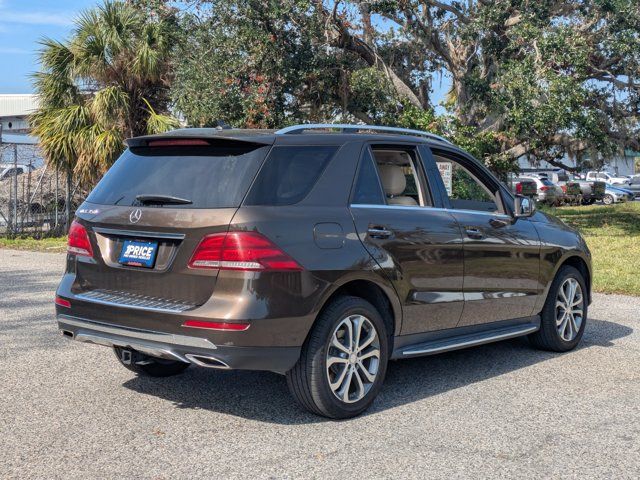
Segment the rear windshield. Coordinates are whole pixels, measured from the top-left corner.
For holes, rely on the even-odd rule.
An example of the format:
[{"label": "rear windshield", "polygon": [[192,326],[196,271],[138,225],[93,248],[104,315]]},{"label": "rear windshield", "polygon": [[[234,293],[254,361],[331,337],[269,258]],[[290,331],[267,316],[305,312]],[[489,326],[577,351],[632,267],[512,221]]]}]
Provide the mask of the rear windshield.
[{"label": "rear windshield", "polygon": [[86,201],[97,204],[131,206],[141,204],[136,198],[139,195],[156,195],[176,197],[190,201],[190,204],[166,204],[172,208],[222,208],[239,206],[264,158],[270,147],[253,145],[233,144],[228,146],[214,147],[168,148],[131,148],[124,152],[90,194]]},{"label": "rear windshield", "polygon": [[541,179],[543,185],[548,186],[554,186],[554,183],[547,179]]},{"label": "rear windshield", "polygon": [[302,200],[311,190],[338,148],[334,146],[281,146],[273,148],[267,159],[246,199],[245,204],[250,205],[292,205]]}]

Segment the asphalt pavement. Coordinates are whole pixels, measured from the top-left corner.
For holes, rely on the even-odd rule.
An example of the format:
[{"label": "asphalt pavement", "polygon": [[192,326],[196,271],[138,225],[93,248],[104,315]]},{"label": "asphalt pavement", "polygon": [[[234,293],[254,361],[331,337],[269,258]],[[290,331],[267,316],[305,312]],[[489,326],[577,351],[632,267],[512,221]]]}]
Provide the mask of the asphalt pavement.
[{"label": "asphalt pavement", "polygon": [[57,334],[53,305],[54,291],[64,266],[64,255],[0,250],[0,478],[132,478],[155,479],[192,478],[588,478],[639,478],[640,468],[640,298],[596,294],[581,348],[563,355],[533,350],[523,338],[442,355],[391,363],[384,388],[371,410],[359,418],[335,423],[301,411],[290,398],[284,377],[269,373],[189,368],[183,375],[164,379],[139,378],[121,366],[107,348],[71,342]]}]

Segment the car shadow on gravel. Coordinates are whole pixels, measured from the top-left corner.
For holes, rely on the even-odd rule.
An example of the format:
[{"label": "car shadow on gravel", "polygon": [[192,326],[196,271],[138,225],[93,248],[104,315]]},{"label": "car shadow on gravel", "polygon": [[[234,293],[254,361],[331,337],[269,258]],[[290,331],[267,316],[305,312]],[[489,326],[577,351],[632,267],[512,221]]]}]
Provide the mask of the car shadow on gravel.
[{"label": "car shadow on gravel", "polygon": [[[287,389],[285,377],[268,372],[226,371],[191,367],[181,376],[159,379],[135,377],[122,384],[127,388],[145,395],[151,395],[171,401],[177,408],[206,410],[263,422],[282,424],[320,423],[327,420],[308,413],[296,406]],[[390,362],[384,388],[374,404],[364,415],[369,415],[489,379],[563,355],[569,356],[573,353],[561,354],[536,350],[530,347],[526,339],[522,338],[426,357]],[[633,332],[632,328],[607,321],[590,319],[580,349],[612,346],[615,340],[629,335]]]}]

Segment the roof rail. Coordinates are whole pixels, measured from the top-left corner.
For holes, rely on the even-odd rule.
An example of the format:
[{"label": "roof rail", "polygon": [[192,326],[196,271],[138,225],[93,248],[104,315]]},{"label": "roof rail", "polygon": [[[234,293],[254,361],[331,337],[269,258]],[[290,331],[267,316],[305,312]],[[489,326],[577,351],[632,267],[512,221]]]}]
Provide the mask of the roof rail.
[{"label": "roof rail", "polygon": [[342,133],[357,133],[360,131],[374,131],[384,133],[389,133],[409,135],[423,137],[448,144],[452,144],[450,141],[438,135],[428,132],[417,130],[394,127],[371,125],[331,124],[300,124],[280,129],[274,133],[279,135],[286,134],[298,134],[308,130],[320,130],[331,129],[338,130]]}]

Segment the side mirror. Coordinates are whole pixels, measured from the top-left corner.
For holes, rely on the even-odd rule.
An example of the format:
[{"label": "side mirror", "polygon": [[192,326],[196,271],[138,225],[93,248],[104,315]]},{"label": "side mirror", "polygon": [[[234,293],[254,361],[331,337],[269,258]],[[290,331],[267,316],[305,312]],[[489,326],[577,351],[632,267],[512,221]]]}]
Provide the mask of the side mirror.
[{"label": "side mirror", "polygon": [[524,196],[520,195],[516,195],[514,203],[514,218],[518,218],[531,217],[535,213],[536,209],[535,201],[531,198]]}]

